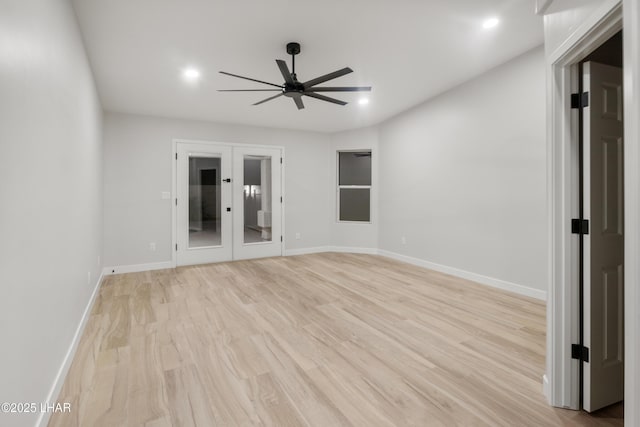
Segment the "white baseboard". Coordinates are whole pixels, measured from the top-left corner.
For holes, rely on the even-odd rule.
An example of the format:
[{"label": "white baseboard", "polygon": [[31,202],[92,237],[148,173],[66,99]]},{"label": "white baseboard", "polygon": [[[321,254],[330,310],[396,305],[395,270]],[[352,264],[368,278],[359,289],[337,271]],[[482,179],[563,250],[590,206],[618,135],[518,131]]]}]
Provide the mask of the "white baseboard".
[{"label": "white baseboard", "polygon": [[[72,341],[55,378],[52,386],[46,398],[45,402],[52,403],[56,402],[60,393],[68,372],[72,363],[80,340],[82,336],[87,322],[89,318],[104,277],[104,271],[98,279],[72,340]],[[36,426],[47,426],[52,412],[45,411],[40,413],[36,422]]]},{"label": "white baseboard", "polygon": [[542,378],[542,388],[543,394],[545,397],[547,401],[547,403],[551,404],[550,401],[550,386],[547,375],[545,373]]},{"label": "white baseboard", "polygon": [[330,252],[330,248],[327,246],[322,246],[320,247],[303,248],[295,249],[285,249],[284,256],[290,256],[310,254],[326,252]]},{"label": "white baseboard", "polygon": [[377,255],[380,251],[376,248],[354,247],[332,246],[328,247],[330,252],[348,253],[363,254]]},{"label": "white baseboard", "polygon": [[295,249],[285,250],[284,256],[291,256],[308,254],[328,252],[350,253],[363,254],[378,254],[378,250],[374,248],[350,247],[334,246],[322,246],[318,247]]},{"label": "white baseboard", "polygon": [[438,264],[424,260],[384,250],[378,250],[378,254],[384,256],[418,266],[437,271],[476,282],[485,285],[545,301],[547,300],[547,291],[540,290],[494,278],[443,265]]},{"label": "white baseboard", "polygon": [[105,267],[103,271],[104,275],[120,274],[125,273],[131,273],[149,271],[164,269],[170,269],[175,267],[172,261],[168,261],[164,262],[152,263],[144,264],[130,265],[109,267]]}]

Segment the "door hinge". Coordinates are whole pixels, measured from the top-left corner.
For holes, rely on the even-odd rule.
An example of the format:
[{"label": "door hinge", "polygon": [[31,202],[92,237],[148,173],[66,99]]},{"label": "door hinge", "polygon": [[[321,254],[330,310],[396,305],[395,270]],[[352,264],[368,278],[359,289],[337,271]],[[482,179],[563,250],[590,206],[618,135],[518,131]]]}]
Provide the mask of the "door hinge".
[{"label": "door hinge", "polygon": [[280,160],[280,164],[284,163],[283,162],[283,158],[281,156]]},{"label": "door hinge", "polygon": [[577,234],[588,235],[589,233],[589,221],[584,219],[572,219],[571,224],[571,230],[572,234]]},{"label": "door hinge", "polygon": [[176,243],[175,248],[175,250],[178,251],[178,246]]},{"label": "door hinge", "polygon": [[584,108],[589,106],[589,92],[583,92],[581,93],[571,94],[571,108],[573,109],[577,109]]},{"label": "door hinge", "polygon": [[178,153],[175,154],[175,158],[177,161],[178,157]]},{"label": "door hinge", "polygon": [[283,200],[283,197],[280,197],[280,201],[282,204]]},{"label": "door hinge", "polygon": [[178,200],[176,197],[175,202],[176,207],[178,204]]},{"label": "door hinge", "polygon": [[572,344],[571,351],[571,355],[572,359],[577,359],[585,362],[589,362],[589,349],[586,347],[579,344]]},{"label": "door hinge", "polygon": [[281,242],[283,242],[283,236],[281,236]]}]

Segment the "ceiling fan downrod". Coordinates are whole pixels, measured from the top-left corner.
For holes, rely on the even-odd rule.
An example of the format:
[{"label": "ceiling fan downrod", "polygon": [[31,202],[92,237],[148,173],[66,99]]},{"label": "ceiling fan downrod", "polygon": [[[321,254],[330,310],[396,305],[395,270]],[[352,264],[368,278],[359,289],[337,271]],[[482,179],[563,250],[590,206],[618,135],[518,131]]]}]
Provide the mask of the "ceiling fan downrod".
[{"label": "ceiling fan downrod", "polygon": [[292,73],[291,73],[294,80],[297,80],[297,78],[295,70],[295,56],[300,53],[301,49],[300,48],[300,44],[296,42],[291,42],[287,44],[286,49],[287,53],[291,55],[292,57]]}]

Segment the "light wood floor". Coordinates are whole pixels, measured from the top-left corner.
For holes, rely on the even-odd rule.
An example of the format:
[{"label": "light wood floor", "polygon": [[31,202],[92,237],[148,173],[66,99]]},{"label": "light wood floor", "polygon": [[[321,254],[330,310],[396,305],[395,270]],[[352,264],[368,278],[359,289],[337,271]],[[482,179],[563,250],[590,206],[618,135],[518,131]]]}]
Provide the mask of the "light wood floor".
[{"label": "light wood floor", "polygon": [[381,257],[330,253],[216,264],[151,272],[110,276],[104,281],[58,402],[72,402],[72,414],[54,414],[49,426],[307,426],[484,426],[622,425],[620,408],[592,417],[583,413],[547,407],[541,391],[545,349],[545,308],[543,303]]}]

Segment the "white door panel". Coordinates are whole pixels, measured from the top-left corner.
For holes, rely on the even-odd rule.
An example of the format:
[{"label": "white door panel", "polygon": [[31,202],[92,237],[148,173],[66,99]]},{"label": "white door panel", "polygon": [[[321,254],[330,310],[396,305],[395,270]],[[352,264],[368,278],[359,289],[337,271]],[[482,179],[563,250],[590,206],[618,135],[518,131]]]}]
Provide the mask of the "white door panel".
[{"label": "white door panel", "polygon": [[590,233],[584,236],[584,345],[589,348],[589,362],[584,362],[583,405],[585,410],[591,412],[622,400],[624,396],[624,309],[624,224],[623,147],[622,72],[620,68],[589,62],[584,64],[583,86],[589,93],[589,105],[584,110],[583,120],[584,150],[584,217],[590,221]]}]

